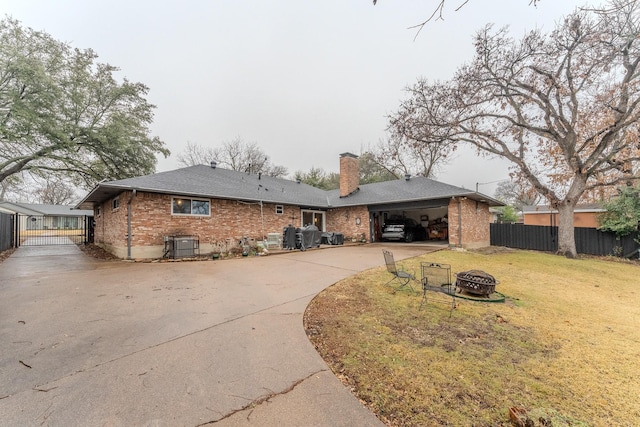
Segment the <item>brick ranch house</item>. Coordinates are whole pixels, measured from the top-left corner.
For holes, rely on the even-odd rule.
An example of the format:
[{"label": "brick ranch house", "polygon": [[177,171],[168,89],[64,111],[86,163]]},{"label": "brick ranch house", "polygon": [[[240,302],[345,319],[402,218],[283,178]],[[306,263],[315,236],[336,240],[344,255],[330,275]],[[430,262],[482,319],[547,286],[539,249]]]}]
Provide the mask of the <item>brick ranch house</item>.
[{"label": "brick ranch house", "polygon": [[429,237],[443,238],[451,245],[462,247],[480,247],[490,245],[489,224],[493,219],[488,207],[503,205],[498,201],[482,194],[422,177],[406,177],[399,180],[359,185],[358,157],[350,153],[340,155],[340,190],[325,191],[296,181],[218,168],[214,161],[210,166],[200,165],[128,179],[100,183],[78,204],[78,208],[94,210],[95,223],[95,243],[121,258],[157,258],[162,257],[167,236],[184,235],[198,235],[201,253],[208,253],[221,243],[238,242],[243,236],[262,241],[270,233],[279,233],[290,224],[297,228],[314,223],[321,231],[340,232],[346,238],[374,242],[378,240],[385,219],[395,215],[413,218],[429,231]]}]

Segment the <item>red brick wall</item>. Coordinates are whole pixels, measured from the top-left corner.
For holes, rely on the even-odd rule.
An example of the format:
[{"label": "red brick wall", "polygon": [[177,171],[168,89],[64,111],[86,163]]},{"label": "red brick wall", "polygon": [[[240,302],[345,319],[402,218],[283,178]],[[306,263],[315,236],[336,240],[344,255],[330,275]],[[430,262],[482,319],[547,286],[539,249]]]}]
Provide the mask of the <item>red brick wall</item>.
[{"label": "red brick wall", "polygon": [[[298,223],[292,224],[298,227],[301,215],[300,208],[296,206],[283,205],[283,214],[275,214],[275,204],[262,204],[262,215],[260,205],[228,200],[211,199],[211,215],[206,217],[171,215],[172,196],[138,192],[131,202],[132,216],[131,222],[132,230],[132,258],[153,258],[162,256],[162,250],[164,246],[164,237],[170,235],[199,235],[201,253],[211,252],[211,245],[218,243],[233,244],[244,236],[257,240],[263,240],[268,232],[282,233],[282,229],[292,222],[292,216]],[[125,192],[120,195],[120,208],[111,210],[111,201],[106,202],[102,207],[101,215],[96,217],[95,242],[121,257],[127,257],[127,203],[132,192]]]},{"label": "red brick wall", "polygon": [[[301,210],[298,206],[283,205],[283,214],[275,214],[275,204],[264,204],[261,212],[260,205],[220,199],[211,199],[211,215],[207,217],[171,215],[172,196],[161,194],[138,192],[131,202],[132,217],[131,221],[132,233],[131,254],[132,258],[158,258],[162,256],[165,235],[199,235],[201,253],[210,253],[214,245],[233,246],[244,236],[257,240],[263,240],[268,233],[281,233],[284,227],[291,224],[295,227],[300,227]],[[94,242],[122,258],[127,258],[127,205],[132,193],[124,192],[119,195],[119,207],[112,210],[112,199],[102,204],[100,214],[94,212],[96,222]],[[370,238],[369,227],[369,213],[365,206],[340,209],[332,209],[326,212],[326,231],[342,232],[347,240],[354,238],[360,239],[363,235],[368,242]]]},{"label": "red brick wall", "polygon": [[[353,238],[360,240],[363,235],[366,241],[370,242],[369,212],[366,206],[359,206],[350,208],[330,209],[327,213],[326,230],[330,232],[340,232],[344,234],[345,240],[350,240]],[[357,222],[358,217],[360,223],[358,226]]]},{"label": "red brick wall", "polygon": [[[131,201],[132,217],[132,258],[157,258],[162,256],[165,235],[199,235],[201,253],[210,253],[213,244],[234,245],[244,236],[257,240],[263,240],[268,233],[281,233],[283,228],[289,224],[300,227],[301,210],[298,206],[283,205],[284,213],[275,214],[275,204],[264,204],[261,211],[259,204],[249,204],[236,201],[217,199],[211,199],[211,215],[206,217],[171,215],[171,195],[138,192]],[[119,196],[119,207],[112,209],[112,199],[102,204],[100,213],[94,212],[96,222],[95,242],[122,258],[127,257],[127,205],[132,192],[123,192]],[[492,217],[487,205],[466,199],[460,199],[462,247],[477,247],[488,246],[490,241],[489,227]],[[326,212],[326,231],[342,232],[346,240],[366,238],[370,242],[369,212],[365,205],[347,208],[331,209]],[[448,208],[449,244],[457,246],[459,242],[458,199],[452,199]]]},{"label": "red brick wall", "polygon": [[358,157],[349,153],[343,153],[340,158],[340,197],[346,197],[358,188],[359,184],[359,164]]},{"label": "red brick wall", "polygon": [[[448,212],[449,234],[449,241],[450,245],[459,246],[461,236],[461,247],[470,248],[484,247],[490,245],[490,224],[492,220],[492,215],[489,211],[488,205],[465,198],[453,198],[449,204]],[[462,232],[460,237],[460,227]],[[459,217],[459,210],[461,215]]]},{"label": "red brick wall", "polygon": [[[127,234],[127,202],[132,192],[124,192],[117,197],[119,205],[116,209],[113,209],[113,199],[108,200],[98,209],[94,209],[94,217],[95,223],[94,236],[94,240],[96,244],[100,245],[122,257],[126,256]],[[116,252],[113,248],[121,248],[125,248],[124,256]]]}]

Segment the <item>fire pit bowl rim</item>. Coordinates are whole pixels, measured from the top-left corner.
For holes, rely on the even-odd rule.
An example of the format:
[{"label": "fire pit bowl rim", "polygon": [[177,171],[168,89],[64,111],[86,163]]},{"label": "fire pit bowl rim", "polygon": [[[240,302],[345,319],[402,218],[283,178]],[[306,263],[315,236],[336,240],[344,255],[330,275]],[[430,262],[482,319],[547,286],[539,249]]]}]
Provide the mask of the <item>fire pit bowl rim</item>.
[{"label": "fire pit bowl rim", "polygon": [[455,273],[456,279],[455,285],[459,292],[465,291],[471,294],[488,296],[495,292],[495,286],[500,283],[491,275],[481,270],[469,270],[464,272]]}]

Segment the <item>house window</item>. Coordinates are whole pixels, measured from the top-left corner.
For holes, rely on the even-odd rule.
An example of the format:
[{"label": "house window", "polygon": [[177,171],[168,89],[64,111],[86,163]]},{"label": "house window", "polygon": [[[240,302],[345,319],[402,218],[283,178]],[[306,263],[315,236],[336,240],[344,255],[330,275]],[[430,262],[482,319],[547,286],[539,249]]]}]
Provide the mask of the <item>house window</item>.
[{"label": "house window", "polygon": [[117,197],[112,200],[112,208],[113,210],[118,209],[120,204],[119,203],[119,198]]},{"label": "house window", "polygon": [[96,217],[100,217],[102,212],[102,210],[101,206],[97,206],[96,211]]},{"label": "house window", "polygon": [[202,199],[172,198],[172,214],[178,215],[210,216],[210,201]]},{"label": "house window", "polygon": [[284,210],[283,205],[276,205],[275,208],[275,213],[278,215],[280,215],[284,213]]},{"label": "house window", "polygon": [[323,211],[302,210],[302,226],[304,227],[308,225],[314,225],[321,231],[325,231],[325,215]]}]

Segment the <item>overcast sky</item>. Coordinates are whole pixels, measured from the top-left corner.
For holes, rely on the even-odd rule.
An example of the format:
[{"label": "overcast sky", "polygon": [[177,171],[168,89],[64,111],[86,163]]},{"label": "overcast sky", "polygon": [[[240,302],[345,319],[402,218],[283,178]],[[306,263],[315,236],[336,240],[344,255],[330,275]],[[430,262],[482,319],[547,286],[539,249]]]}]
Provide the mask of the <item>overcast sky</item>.
[{"label": "overcast sky", "polygon": [[[461,64],[470,60],[473,54],[472,35],[490,21],[499,26],[509,25],[513,34],[519,37],[528,29],[551,30],[558,19],[586,1],[564,0],[541,0],[537,7],[529,5],[530,0],[472,0],[456,12],[463,0],[447,0],[444,21],[429,22],[414,41],[415,30],[406,29],[430,16],[440,0],[379,0],[375,7],[370,0],[206,0],[180,1],[114,0],[97,2],[89,0],[0,0],[0,12],[21,21],[24,26],[43,31],[78,48],[92,48],[99,56],[99,60],[121,68],[120,77],[146,84],[150,89],[148,100],[157,106],[152,132],[166,143],[173,155],[158,160],[158,172],[177,168],[176,154],[183,150],[187,142],[213,147],[238,136],[249,142],[256,142],[275,164],[286,166],[291,174],[315,167],[338,172],[340,152],[360,153],[385,138],[386,118],[405,96],[404,89],[420,78],[447,80]],[[436,177],[441,181],[471,189],[480,181],[479,190],[492,196],[496,181],[508,178],[506,162],[477,157],[470,151],[461,153]]]}]

